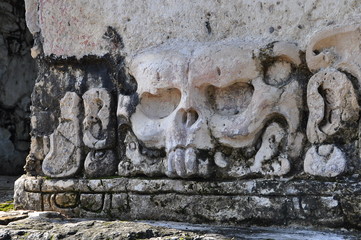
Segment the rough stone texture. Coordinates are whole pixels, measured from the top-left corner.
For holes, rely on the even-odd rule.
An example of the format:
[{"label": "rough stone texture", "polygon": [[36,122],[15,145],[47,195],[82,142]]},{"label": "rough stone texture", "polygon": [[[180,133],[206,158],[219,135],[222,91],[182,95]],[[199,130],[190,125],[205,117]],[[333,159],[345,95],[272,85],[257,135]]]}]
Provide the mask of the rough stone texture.
[{"label": "rough stone texture", "polygon": [[90,148],[95,149],[103,149],[110,148],[114,147],[115,139],[115,115],[111,112],[112,108],[111,105],[113,104],[111,96],[106,89],[94,88],[87,91],[82,97],[84,101],[84,110],[85,118],[83,123],[84,127],[84,133],[83,140],[85,145]]},{"label": "rough stone texture", "polygon": [[[44,38],[44,51],[46,55],[73,56],[80,58],[86,55],[92,55],[103,56],[112,50],[116,50],[120,46],[103,35],[109,26],[115,29],[123,40],[123,45],[133,53],[148,47],[158,45],[173,39],[187,39],[193,41],[213,41],[230,38],[252,39],[257,38],[258,41],[271,42],[275,40],[293,41],[297,39],[301,49],[305,48],[310,33],[330,25],[349,23],[351,19],[358,19],[358,14],[360,7],[360,2],[356,0],[345,2],[336,0],[330,5],[328,0],[308,1],[280,1],[276,0],[255,2],[251,0],[244,0],[236,3],[231,1],[211,1],[205,0],[179,5],[179,1],[173,0],[166,3],[153,4],[152,0],[122,1],[115,0],[104,2],[100,0],[96,0],[87,5],[82,1],[70,4],[66,1],[50,0],[45,1],[27,0],[30,21],[28,22],[29,28],[36,32],[40,30]],[[38,15],[34,16],[34,9],[39,8]]]},{"label": "rough stone texture", "polygon": [[[142,222],[127,222],[116,220],[99,220],[69,219],[59,213],[43,211],[44,212],[22,211],[16,211],[0,212],[0,238],[5,239],[47,239],[52,238],[103,239],[137,239],[142,238],[159,239],[209,239],[276,239],[287,239],[291,238],[296,240],[311,239],[319,240],[324,239],[360,239],[360,233],[356,231],[352,231],[344,229],[338,231],[327,229],[298,228],[290,227],[260,227],[250,226],[249,222],[243,226],[239,227],[204,225],[174,222],[158,222],[154,221]],[[101,210],[103,194],[82,194],[79,200],[80,205],[87,211],[94,212]],[[7,201],[12,200],[15,177],[4,176],[0,176],[0,203]],[[111,211],[128,211],[124,206],[128,200],[127,193],[117,193],[112,195]],[[137,191],[143,189],[147,191],[153,191],[158,188],[160,181],[146,182],[134,179],[129,188],[137,187]],[[117,184],[124,184],[123,180],[118,179],[106,180],[102,180],[104,186],[114,187]],[[301,205],[305,207],[305,211],[310,215],[310,209],[309,205],[315,207],[315,198],[311,197]],[[33,179],[31,182],[26,182],[27,188],[40,190],[38,180]],[[332,197],[323,197],[322,201],[329,205],[330,207],[334,207],[338,203]],[[354,213],[353,208],[348,207],[346,211],[350,211],[350,217],[358,217]],[[188,184],[177,183],[167,185],[173,185],[184,186]]]},{"label": "rough stone texture", "polygon": [[19,0],[10,1],[6,0],[0,2],[0,174],[7,175],[18,175],[22,173],[26,155],[29,151],[30,141],[29,135],[30,129],[29,119],[30,111],[30,95],[36,78],[35,63],[30,55],[30,48],[32,44],[32,38],[25,25],[24,6],[24,2]]},{"label": "rough stone texture", "polygon": [[[45,1],[27,0],[28,24],[36,39],[32,54],[37,59],[40,70],[32,99],[32,147],[26,165],[27,174],[16,182],[15,202],[17,207],[59,212],[72,217],[107,217],[123,219],[146,219],[235,224],[249,223],[286,225],[291,224],[361,228],[357,217],[361,214],[359,204],[361,172],[360,127],[359,113],[360,109],[361,63],[359,45],[361,38],[358,12],[361,4],[357,1],[346,2],[321,0],[300,2],[284,1],[255,2],[251,1],[200,1],[181,4],[175,1],[153,4],[148,0],[124,1]],[[30,206],[34,199],[38,204]]]},{"label": "rough stone texture", "polygon": [[32,209],[49,211],[57,211],[71,217],[81,216],[86,217],[128,219],[140,219],[182,221],[197,223],[242,224],[281,225],[294,224],[339,227],[343,226],[360,227],[357,215],[361,193],[361,187],[359,182],[322,182],[314,180],[294,180],[290,179],[278,180],[254,180],[220,181],[215,182],[165,179],[153,180],[126,178],[88,180],[84,179],[48,180],[23,176],[17,180],[15,192],[17,208],[23,209],[32,200],[28,197],[38,197],[41,188],[41,198],[36,206],[32,206]]},{"label": "rough stone texture", "polygon": [[346,166],[346,162],[345,157],[343,152],[335,146],[331,145],[320,145],[317,150],[315,146],[311,147],[307,152],[305,158],[304,164],[304,168],[305,172],[314,175],[326,177],[333,177],[337,176],[341,174],[345,171]]},{"label": "rough stone texture", "polygon": [[29,218],[11,223],[6,226],[0,226],[0,237],[3,239],[19,239],[37,240],[60,239],[80,239],[84,240],[89,239],[99,240],[104,239],[127,240],[145,239],[160,240],[176,240],[180,239],[189,240],[208,240],[253,239],[290,239],[297,240],[308,239],[316,240],[345,239],[356,240],[360,238],[360,233],[343,230],[344,231],[337,231],[294,228],[275,228],[253,227],[243,227],[239,228],[209,225],[197,225],[184,223],[166,222],[138,222],[110,221],[75,219],[64,219],[64,217],[50,212],[35,212],[29,214]]},{"label": "rough stone texture", "polygon": [[[138,87],[137,91],[140,101],[130,120],[134,134],[148,148],[164,148],[166,153],[165,166],[165,174],[170,177],[192,177],[196,176],[207,177],[212,175],[213,168],[211,159],[215,151],[222,151],[221,146],[236,148],[246,148],[251,149],[268,123],[272,122],[280,127],[273,133],[279,136],[274,144],[274,153],[270,153],[261,160],[261,152],[266,151],[263,144],[258,151],[256,165],[261,161],[276,161],[269,170],[260,170],[261,166],[254,166],[251,170],[247,166],[243,166],[245,173],[239,173],[239,177],[252,172],[260,172],[271,175],[283,175],[289,172],[288,152],[284,150],[281,154],[278,149],[294,148],[294,136],[303,134],[298,131],[301,115],[302,93],[299,88],[302,83],[289,68],[283,76],[275,76],[277,70],[283,71],[283,65],[288,66],[300,64],[299,51],[295,45],[281,42],[270,45],[267,50],[272,53],[263,56],[262,48],[249,44],[236,41],[236,42],[199,45],[173,46],[167,46],[136,56],[131,63],[130,72],[138,82]],[[288,125],[288,146],[281,144],[283,130],[281,125]],[[268,70],[262,67],[262,58],[266,56],[274,61]],[[228,168],[232,168],[237,160],[228,157],[224,161],[229,161]],[[278,82],[274,84],[267,84],[266,79],[278,78]],[[277,160],[272,159],[275,155],[285,154]],[[199,155],[203,152],[207,152],[203,158]],[[264,137],[261,142],[270,141]],[[266,77],[261,76],[266,73]],[[281,121],[280,125],[276,123]]]},{"label": "rough stone texture", "polygon": [[80,110],[80,97],[75,93],[69,92],[61,99],[60,104],[61,116],[59,120],[59,124],[56,130],[50,136],[50,148],[48,154],[45,156],[42,167],[44,174],[53,177],[71,177],[79,171],[82,160],[82,152],[81,148],[82,144],[81,139],[81,132],[79,120]]},{"label": "rough stone texture", "polygon": [[357,121],[359,118],[359,106],[357,101],[356,94],[351,82],[346,75],[336,70],[331,68],[332,69],[322,70],[315,74],[309,81],[307,89],[307,100],[309,111],[309,116],[307,126],[307,134],[308,138],[311,143],[321,143],[325,141],[327,137],[332,136],[340,130],[343,130],[349,121]]}]

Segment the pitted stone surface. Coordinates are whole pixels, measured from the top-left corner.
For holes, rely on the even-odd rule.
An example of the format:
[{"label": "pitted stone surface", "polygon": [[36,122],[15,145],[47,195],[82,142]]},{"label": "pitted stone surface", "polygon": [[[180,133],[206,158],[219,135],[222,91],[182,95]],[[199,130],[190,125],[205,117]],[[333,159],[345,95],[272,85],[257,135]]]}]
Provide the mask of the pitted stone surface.
[{"label": "pitted stone surface", "polygon": [[[350,208],[358,209],[358,197],[354,199],[350,196],[360,196],[361,192],[360,182],[331,182],[283,180],[256,180],[222,181],[215,182],[209,181],[198,181],[163,179],[153,180],[126,178],[87,180],[70,179],[65,182],[43,179],[41,183],[35,178],[24,177],[18,180],[15,195],[20,194],[17,199],[17,205],[20,209],[29,201],[29,197],[38,196],[36,192],[42,189],[42,196],[36,210],[56,211],[71,217],[105,218],[114,217],[124,219],[148,219],[159,220],[166,219],[174,221],[201,222],[209,222],[234,224],[235,216],[238,223],[249,223],[249,219],[256,219],[278,225],[283,225],[285,221],[296,224],[316,225],[337,227],[347,224],[359,226],[355,218],[355,214],[344,208]],[[312,219],[312,223],[302,222],[304,218]],[[24,196],[20,188],[25,187],[27,191]],[[80,198],[79,206],[77,202]],[[283,209],[287,209],[286,213]]]},{"label": "pitted stone surface", "polygon": [[[155,4],[147,0],[102,2],[98,0],[73,2],[49,0],[43,1],[27,0],[29,26],[36,39],[32,54],[38,61],[41,68],[32,99],[32,144],[26,167],[27,175],[16,181],[16,207],[60,212],[73,217],[165,220],[238,224],[301,224],[334,227],[361,228],[358,220],[361,173],[361,126],[359,117],[361,98],[360,19],[360,3],[355,1],[342,2],[321,0],[300,2],[286,1],[255,2],[246,0],[237,2],[200,1],[181,4],[174,1]],[[31,206],[33,200],[38,202]]]},{"label": "pitted stone surface", "polygon": [[0,238],[22,239],[25,235],[27,239],[45,240],[50,238],[101,239],[148,239],[167,240],[172,239],[207,240],[246,239],[285,239],[302,240],[306,238],[312,240],[347,239],[354,240],[359,239],[360,233],[345,230],[339,231],[334,231],[323,229],[290,228],[274,227],[253,227],[248,226],[238,227],[194,224],[171,222],[162,222],[150,221],[138,222],[90,220],[78,219],[69,220],[50,212],[35,212],[30,214],[30,218],[11,223],[6,226],[0,226]]},{"label": "pitted stone surface", "polygon": [[112,113],[112,98],[106,89],[98,88],[93,88],[89,90],[82,96],[84,104],[84,110],[85,118],[83,123],[84,127],[84,133],[83,140],[85,145],[90,148],[95,149],[105,149],[113,147],[115,142],[115,127],[114,118],[115,114]]},{"label": "pitted stone surface", "polygon": [[306,172],[312,175],[327,177],[333,177],[337,176],[341,174],[345,171],[346,167],[346,162],[344,154],[340,149],[335,146],[331,145],[322,145],[317,148],[314,146],[307,151],[304,164],[305,173]]},{"label": "pitted stone surface", "polygon": [[[239,42],[200,45],[166,46],[135,56],[131,63],[130,72],[138,82],[138,87],[137,91],[140,101],[130,121],[135,136],[149,148],[164,148],[167,156],[164,160],[165,174],[170,177],[210,177],[214,170],[212,164],[212,153],[206,158],[199,157],[200,152],[212,150],[218,145],[236,148],[251,148],[258,139],[266,127],[267,122],[278,121],[276,117],[286,119],[288,126],[288,139],[289,149],[292,150],[293,135],[302,134],[298,132],[301,114],[302,94],[297,79],[289,73],[277,77],[280,82],[274,86],[267,83],[262,74],[263,70],[260,66],[262,57],[259,49],[256,45]],[[277,148],[287,148],[279,145],[283,137],[278,137],[277,143],[273,143],[274,153],[270,153],[266,160],[270,160],[274,155],[285,154],[279,158],[279,163],[274,163],[273,170],[262,170],[260,164],[262,152],[256,155],[256,165],[251,170],[244,166],[244,170],[237,175],[241,177],[252,172],[260,172],[264,174],[285,175],[290,169],[287,157],[287,152],[278,152]],[[280,42],[273,45],[268,49],[275,63],[299,64],[299,57],[294,53],[299,51],[295,45]],[[279,125],[273,136],[285,135],[283,128]],[[275,64],[272,71],[282,70],[282,66]],[[237,165],[234,161],[230,160],[230,167]],[[267,150],[264,144],[260,152]],[[273,73],[269,73],[268,78],[272,77]],[[133,158],[142,158],[137,155]],[[263,142],[270,141],[265,138]]]},{"label": "pitted stone surface", "polygon": [[53,177],[69,177],[75,174],[79,170],[82,159],[82,153],[81,149],[82,143],[80,135],[81,131],[79,117],[80,113],[79,109],[81,101],[78,95],[73,92],[67,92],[65,96],[60,100],[61,117],[59,120],[59,124],[56,130],[50,136],[50,149],[47,155],[45,156],[42,169],[45,175]]},{"label": "pitted stone surface", "polygon": [[356,94],[351,82],[346,75],[332,68],[331,69],[321,70],[310,79],[307,88],[307,102],[310,113],[307,125],[307,134],[308,138],[311,143],[321,143],[325,141],[328,136],[331,136],[342,130],[349,121],[357,121],[359,117],[359,106],[357,100]]},{"label": "pitted stone surface", "polygon": [[32,32],[36,32],[40,30],[44,38],[44,51],[46,55],[54,54],[58,56],[75,56],[79,59],[84,56],[91,55],[103,56],[110,51],[119,51],[120,44],[105,35],[108,26],[114,28],[121,38],[127,52],[133,53],[142,49],[158,45],[173,39],[186,39],[194,41],[215,41],[228,38],[245,38],[270,42],[277,40],[293,41],[298,38],[301,49],[305,47],[310,34],[328,25],[342,24],[352,19],[356,19],[361,6],[357,0],[349,2],[335,1],[330,5],[328,0],[308,1],[280,1],[276,0],[259,2],[248,0],[236,2],[228,1],[222,2],[204,0],[180,5],[176,0],[155,4],[150,0],[137,0],[133,2],[113,0],[105,2],[101,0],[96,0],[86,4],[82,0],[70,4],[66,1],[51,0],[43,1],[30,0],[27,5],[28,17],[28,25]]}]

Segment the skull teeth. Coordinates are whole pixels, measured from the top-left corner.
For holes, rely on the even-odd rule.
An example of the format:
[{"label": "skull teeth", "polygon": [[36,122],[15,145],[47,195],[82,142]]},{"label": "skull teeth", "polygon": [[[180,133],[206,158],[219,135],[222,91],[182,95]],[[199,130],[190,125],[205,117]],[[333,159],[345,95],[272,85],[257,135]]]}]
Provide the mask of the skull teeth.
[{"label": "skull teeth", "polygon": [[174,163],[177,175],[182,177],[186,175],[185,165],[184,160],[184,149],[177,148],[175,151]]},{"label": "skull teeth", "polygon": [[186,148],[188,149],[181,148],[177,148],[172,151],[169,152],[168,157],[167,175],[171,177],[179,176],[180,177],[188,177],[196,174],[198,169],[196,155],[196,150],[192,148]]},{"label": "skull teeth", "polygon": [[185,152],[185,164],[188,177],[189,176],[193,175],[197,173],[197,166],[196,151],[192,148],[187,148]]},{"label": "skull teeth", "polygon": [[176,176],[175,171],[175,151],[172,151],[168,154],[167,171],[166,173],[168,177],[174,177]]}]

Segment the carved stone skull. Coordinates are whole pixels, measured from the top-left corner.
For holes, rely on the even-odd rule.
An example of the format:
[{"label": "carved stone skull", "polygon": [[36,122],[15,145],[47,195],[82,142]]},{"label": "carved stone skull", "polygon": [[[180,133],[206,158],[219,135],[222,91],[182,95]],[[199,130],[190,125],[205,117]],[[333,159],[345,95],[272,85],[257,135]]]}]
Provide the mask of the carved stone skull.
[{"label": "carved stone skull", "polygon": [[302,101],[297,81],[290,80],[291,64],[298,61],[298,53],[294,58],[295,49],[289,50],[289,45],[278,45],[278,51],[282,51],[282,47],[288,51],[291,57],[285,57],[281,65],[276,66],[276,71],[270,67],[269,83],[265,82],[260,61],[257,57],[258,51],[255,46],[236,43],[221,43],[217,44],[195,45],[175,48],[165,47],[154,49],[136,56],[130,66],[130,71],[137,81],[138,85],[137,91],[140,101],[135,112],[131,117],[132,128],[137,138],[150,148],[165,148],[167,154],[166,169],[166,174],[171,177],[203,176],[209,174],[204,169],[197,156],[199,150],[210,150],[220,144],[236,148],[247,147],[255,143],[262,133],[267,122],[278,115],[286,119],[290,135],[296,132],[299,124],[299,105]]}]

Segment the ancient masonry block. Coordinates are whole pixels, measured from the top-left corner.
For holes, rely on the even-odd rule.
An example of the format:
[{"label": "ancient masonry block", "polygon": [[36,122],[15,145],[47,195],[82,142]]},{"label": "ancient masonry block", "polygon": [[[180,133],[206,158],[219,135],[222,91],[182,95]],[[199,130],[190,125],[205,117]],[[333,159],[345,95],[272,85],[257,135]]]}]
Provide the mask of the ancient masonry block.
[{"label": "ancient masonry block", "polygon": [[[48,0],[37,6],[36,0],[29,0],[28,8],[39,7],[38,18],[35,11],[29,11],[29,18],[36,18],[31,24],[33,31],[41,31],[44,37],[43,57],[37,60],[46,67],[39,77],[33,101],[33,138],[31,154],[35,155],[42,170],[30,171],[16,182],[16,208],[30,208],[38,210],[55,210],[74,217],[104,217],[124,219],[144,219],[237,224],[245,223],[278,224],[311,224],[335,227],[346,226],[361,227],[356,214],[361,215],[358,200],[361,194],[360,133],[359,113],[360,109],[361,63],[359,44],[361,37],[359,25],[330,27],[313,35],[307,44],[298,44],[288,41],[248,41],[241,39],[207,41],[203,39],[188,41],[169,41],[151,44],[146,48],[124,43],[116,27],[105,27],[100,41],[97,28],[93,35],[82,35],[85,47],[72,52],[80,59],[56,59],[48,53],[65,56],[72,51],[56,39],[52,47],[48,41],[55,36],[45,20],[47,16]],[[33,206],[28,202],[37,198],[41,203]],[[82,51],[88,51],[89,56],[82,55]]]}]

